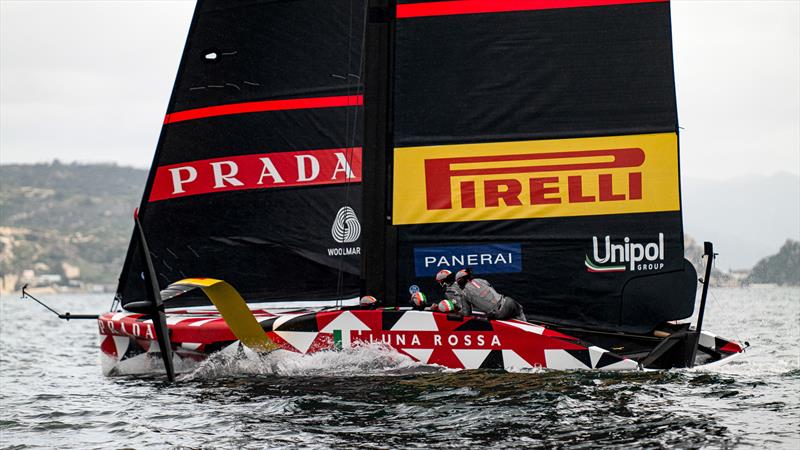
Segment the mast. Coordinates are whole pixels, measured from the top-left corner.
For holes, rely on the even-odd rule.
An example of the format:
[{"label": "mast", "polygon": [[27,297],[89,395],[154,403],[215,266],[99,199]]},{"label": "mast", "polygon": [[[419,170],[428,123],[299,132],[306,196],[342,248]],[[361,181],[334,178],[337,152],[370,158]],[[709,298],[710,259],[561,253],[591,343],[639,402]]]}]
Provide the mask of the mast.
[{"label": "mast", "polygon": [[397,299],[396,284],[397,271],[396,262],[397,234],[391,223],[392,200],[391,195],[392,176],[391,95],[392,51],[391,40],[395,7],[394,0],[369,0],[365,50],[365,128],[363,166],[362,222],[364,230],[362,238],[362,293],[375,296],[387,304],[395,304]]}]

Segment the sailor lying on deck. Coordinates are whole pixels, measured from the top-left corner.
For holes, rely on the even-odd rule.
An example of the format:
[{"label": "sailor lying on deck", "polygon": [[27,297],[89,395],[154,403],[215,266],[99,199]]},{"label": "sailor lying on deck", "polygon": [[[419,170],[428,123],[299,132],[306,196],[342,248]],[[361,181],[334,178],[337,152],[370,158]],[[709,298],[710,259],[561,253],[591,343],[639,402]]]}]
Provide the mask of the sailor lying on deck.
[{"label": "sailor lying on deck", "polygon": [[485,313],[489,319],[497,319],[501,320],[516,319],[525,321],[526,319],[520,304],[513,299],[498,293],[487,280],[479,278],[473,278],[470,269],[463,269],[458,271],[455,277],[456,284],[460,289],[460,306],[464,315],[471,315],[472,307]]}]

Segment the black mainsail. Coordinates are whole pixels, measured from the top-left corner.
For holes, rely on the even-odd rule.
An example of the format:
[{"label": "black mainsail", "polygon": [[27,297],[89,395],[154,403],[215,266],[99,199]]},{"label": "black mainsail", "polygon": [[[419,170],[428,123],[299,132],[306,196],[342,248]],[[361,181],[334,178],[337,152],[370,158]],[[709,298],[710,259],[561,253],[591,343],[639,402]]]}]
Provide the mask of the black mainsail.
[{"label": "black mainsail", "polygon": [[[410,284],[435,293],[432,275],[442,268],[454,270],[467,266],[491,279],[501,291],[521,302],[530,318],[637,333],[650,332],[659,323],[692,315],[696,288],[696,272],[684,259],[680,196],[677,111],[673,70],[669,2],[655,0],[510,0],[416,1],[402,0],[386,7],[388,20],[374,36],[388,35],[389,69],[371,66],[378,74],[387,71],[385,102],[377,108],[368,102],[366,111],[385,109],[388,140],[366,159],[364,187],[367,193],[384,183],[371,161],[386,160],[391,221],[384,221],[378,232],[367,231],[365,268],[389,266],[376,276],[385,283],[367,283],[375,292],[404,293]],[[365,214],[383,217],[380,204],[365,203]],[[367,94],[380,101],[382,88],[367,85]]]},{"label": "black mainsail", "polygon": [[[363,2],[336,0],[256,1],[228,1],[200,0],[197,5],[140,209],[141,219],[160,287],[185,277],[212,277],[230,281],[247,301],[328,300],[354,297],[359,291],[362,128],[363,116],[362,62],[365,8]],[[142,264],[135,235],[124,265],[117,294],[123,305],[143,299]],[[169,306],[206,303],[207,299],[188,295],[171,300]]]}]

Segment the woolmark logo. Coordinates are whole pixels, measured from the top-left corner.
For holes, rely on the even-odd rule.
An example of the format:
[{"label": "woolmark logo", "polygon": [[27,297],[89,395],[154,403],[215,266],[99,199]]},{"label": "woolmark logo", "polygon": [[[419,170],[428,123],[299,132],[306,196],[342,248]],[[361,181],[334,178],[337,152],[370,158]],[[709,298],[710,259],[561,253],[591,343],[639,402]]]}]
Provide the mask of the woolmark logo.
[{"label": "woolmark logo", "polygon": [[[562,192],[560,186],[562,182],[557,172],[633,168],[642,166],[645,160],[645,153],[640,147],[611,149],[466,157],[431,159],[424,161],[427,210],[440,210],[453,209],[452,179],[459,178],[460,208],[523,206],[523,199],[527,199],[530,205],[539,205],[569,203],[584,203],[642,199],[642,172],[629,171],[627,192],[615,189],[613,173],[601,173],[597,175],[596,191],[589,191],[583,174],[568,175],[566,192]],[[541,173],[542,175],[518,179],[507,175]],[[477,205],[478,196],[475,191],[482,188],[483,205]],[[488,175],[506,175],[502,178],[484,177]]]},{"label": "woolmark logo", "polygon": [[348,206],[346,206],[339,209],[334,220],[331,231],[334,240],[339,243],[351,243],[357,241],[360,236],[361,227],[353,209]]},{"label": "woolmark logo", "polygon": [[622,244],[613,244],[611,238],[608,234],[604,239],[604,245],[601,245],[597,236],[593,236],[593,248],[592,259],[587,254],[584,262],[588,272],[622,272],[627,271],[658,270],[664,268],[664,233],[658,233],[658,243],[652,242],[644,244],[631,241],[629,237],[624,237]]}]

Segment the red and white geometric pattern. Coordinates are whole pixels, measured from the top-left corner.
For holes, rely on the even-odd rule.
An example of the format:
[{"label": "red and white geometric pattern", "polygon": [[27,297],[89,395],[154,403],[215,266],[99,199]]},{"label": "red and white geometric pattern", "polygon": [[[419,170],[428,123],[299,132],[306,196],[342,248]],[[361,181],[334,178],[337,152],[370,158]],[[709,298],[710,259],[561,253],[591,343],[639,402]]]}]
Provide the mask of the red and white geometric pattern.
[{"label": "red and white geometric pattern", "polygon": [[[637,362],[540,325],[514,320],[488,320],[478,317],[463,317],[435,312],[393,308],[389,309],[344,309],[328,311],[286,311],[261,309],[252,311],[268,337],[283,349],[304,354],[378,343],[423,364],[435,364],[454,369],[494,368],[515,371],[538,368],[566,370],[575,369],[627,370],[639,368]],[[178,357],[199,360],[233,345],[238,348],[238,342],[225,322],[216,310],[169,311],[167,321],[174,351]],[[148,316],[132,313],[108,313],[98,318],[102,352],[117,362],[158,349],[152,322]],[[742,349],[736,344],[703,332],[700,341],[700,345],[725,353],[737,353]]]}]

